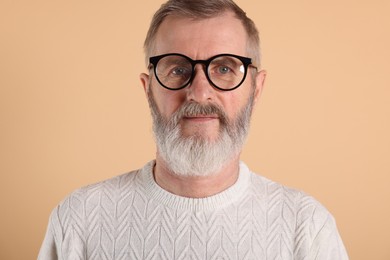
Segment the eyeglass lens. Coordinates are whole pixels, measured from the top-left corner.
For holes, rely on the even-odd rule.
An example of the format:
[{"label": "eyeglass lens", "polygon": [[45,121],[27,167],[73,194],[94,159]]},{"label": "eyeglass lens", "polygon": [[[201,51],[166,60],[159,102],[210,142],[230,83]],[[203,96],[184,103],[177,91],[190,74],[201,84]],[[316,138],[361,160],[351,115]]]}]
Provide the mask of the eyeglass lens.
[{"label": "eyeglass lens", "polygon": [[[227,55],[222,56],[218,56],[211,60],[207,68],[207,75],[209,80],[218,88],[228,90],[235,88],[241,83],[245,76],[246,68],[241,60],[235,57]],[[187,85],[191,79],[194,71],[192,63],[185,57],[178,55],[169,55],[160,59],[155,70],[157,78],[166,87],[173,89],[178,89]]]}]

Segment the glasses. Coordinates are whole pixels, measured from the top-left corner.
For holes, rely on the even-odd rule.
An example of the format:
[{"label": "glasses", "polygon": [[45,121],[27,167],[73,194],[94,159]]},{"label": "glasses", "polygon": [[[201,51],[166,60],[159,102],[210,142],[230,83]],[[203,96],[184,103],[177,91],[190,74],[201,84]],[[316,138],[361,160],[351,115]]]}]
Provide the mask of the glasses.
[{"label": "glasses", "polygon": [[206,60],[194,60],[184,55],[176,53],[172,53],[151,57],[150,58],[150,62],[153,66],[155,75],[158,82],[164,87],[170,90],[178,90],[184,88],[190,84],[194,78],[195,74],[195,65],[199,63],[204,65],[207,78],[211,85],[220,90],[225,91],[230,91],[239,87],[245,80],[249,66],[256,68],[252,63],[250,58],[229,54],[220,54],[212,57]]}]

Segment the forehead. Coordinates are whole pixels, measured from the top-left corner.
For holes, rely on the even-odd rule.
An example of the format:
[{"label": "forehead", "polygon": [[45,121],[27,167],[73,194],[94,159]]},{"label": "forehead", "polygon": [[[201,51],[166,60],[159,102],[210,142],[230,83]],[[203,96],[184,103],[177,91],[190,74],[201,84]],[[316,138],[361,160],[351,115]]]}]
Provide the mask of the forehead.
[{"label": "forehead", "polygon": [[224,53],[228,53],[245,56],[246,55],[247,35],[242,22],[235,17],[231,12],[225,12],[218,16],[212,18],[200,19],[195,19],[178,16],[168,16],[161,24],[156,35],[155,42],[154,55],[169,53],[182,53],[194,59],[205,59],[218,54]]}]

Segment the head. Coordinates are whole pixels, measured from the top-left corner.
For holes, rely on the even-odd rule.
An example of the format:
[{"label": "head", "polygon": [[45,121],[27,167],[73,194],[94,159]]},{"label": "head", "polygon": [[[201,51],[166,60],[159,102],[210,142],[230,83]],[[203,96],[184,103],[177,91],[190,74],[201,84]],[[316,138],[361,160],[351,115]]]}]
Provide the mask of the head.
[{"label": "head", "polygon": [[[157,159],[163,161],[172,173],[179,175],[205,176],[215,174],[230,160],[237,160],[248,132],[250,119],[253,107],[257,100],[261,91],[265,75],[265,71],[259,71],[253,66],[247,68],[248,76],[238,88],[230,91],[223,91],[212,86],[206,74],[204,65],[200,64],[195,65],[192,80],[185,88],[178,90],[169,90],[160,85],[155,76],[152,68],[149,64],[149,74],[141,74],[141,80],[147,95],[153,118],[153,128],[157,144]],[[260,64],[259,39],[257,31],[253,23],[233,1],[225,0],[210,1],[206,0],[171,0],[161,6],[153,18],[145,43],[146,58],[169,53],[179,53],[188,57],[193,60],[206,60],[218,54],[227,53],[242,56],[250,57],[255,65]]]}]

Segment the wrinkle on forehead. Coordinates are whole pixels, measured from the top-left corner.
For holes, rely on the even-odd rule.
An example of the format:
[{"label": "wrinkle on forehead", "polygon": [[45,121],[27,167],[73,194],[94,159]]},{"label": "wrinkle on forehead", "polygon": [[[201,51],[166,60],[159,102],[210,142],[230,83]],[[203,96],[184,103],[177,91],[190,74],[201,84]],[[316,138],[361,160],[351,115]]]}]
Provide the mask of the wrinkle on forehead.
[{"label": "wrinkle on forehead", "polygon": [[225,53],[229,53],[246,56],[247,35],[241,21],[236,18],[232,12],[225,12],[218,16],[212,18],[200,19],[196,19],[179,16],[168,16],[163,22],[157,32],[154,51],[154,55],[169,53],[181,53],[195,59],[206,59],[217,54]]}]

